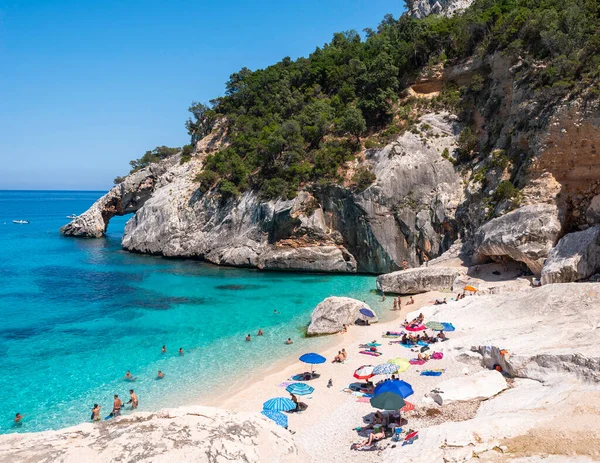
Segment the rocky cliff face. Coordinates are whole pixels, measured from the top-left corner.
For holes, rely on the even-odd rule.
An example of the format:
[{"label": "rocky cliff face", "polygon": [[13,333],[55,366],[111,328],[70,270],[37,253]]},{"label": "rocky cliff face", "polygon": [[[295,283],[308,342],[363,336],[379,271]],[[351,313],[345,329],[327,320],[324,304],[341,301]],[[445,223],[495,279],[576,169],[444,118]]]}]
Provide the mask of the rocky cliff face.
[{"label": "rocky cliff face", "polygon": [[454,212],[462,200],[461,178],[450,162],[440,156],[445,148],[453,150],[459,131],[450,113],[423,115],[421,122],[433,137],[427,141],[420,133],[407,132],[381,150],[367,150],[363,163],[370,165],[377,178],[373,185],[360,193],[343,186],[314,187],[301,191],[294,200],[264,201],[252,192],[226,200],[213,191],[201,193],[193,179],[202,167],[202,155],[180,165],[178,156],[137,172],[111,191],[80,217],[60,230],[66,235],[97,237],[103,233],[111,216],[135,212],[126,227],[122,247],[131,251],[169,256],[200,258],[216,264],[274,269],[295,269],[332,272],[368,272],[379,273],[398,269],[405,258],[412,265],[418,265],[424,252],[432,257],[446,250],[458,234],[454,222]]},{"label": "rocky cliff face", "polygon": [[437,15],[450,16],[460,12],[469,7],[473,0],[409,0],[406,2],[407,10],[412,17],[420,19],[430,15]]}]

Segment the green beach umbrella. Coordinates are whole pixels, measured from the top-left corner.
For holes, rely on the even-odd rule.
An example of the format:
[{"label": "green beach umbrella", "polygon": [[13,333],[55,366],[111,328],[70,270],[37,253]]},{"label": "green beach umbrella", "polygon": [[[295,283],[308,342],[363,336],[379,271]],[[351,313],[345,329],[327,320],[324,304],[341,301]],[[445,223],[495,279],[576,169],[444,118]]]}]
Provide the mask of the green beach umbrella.
[{"label": "green beach umbrella", "polygon": [[386,363],[392,364],[398,366],[398,368],[397,372],[402,372],[406,371],[410,367],[410,363],[408,359],[404,358],[393,358],[395,359],[388,360],[388,362]]},{"label": "green beach umbrella", "polygon": [[444,329],[444,325],[440,322],[434,321],[430,321],[425,324],[426,327],[432,330],[437,331],[443,331]]},{"label": "green beach umbrella", "polygon": [[384,410],[399,410],[403,408],[406,404],[405,400],[399,395],[395,393],[391,392],[384,392],[377,395],[370,400],[371,405],[376,408]]}]

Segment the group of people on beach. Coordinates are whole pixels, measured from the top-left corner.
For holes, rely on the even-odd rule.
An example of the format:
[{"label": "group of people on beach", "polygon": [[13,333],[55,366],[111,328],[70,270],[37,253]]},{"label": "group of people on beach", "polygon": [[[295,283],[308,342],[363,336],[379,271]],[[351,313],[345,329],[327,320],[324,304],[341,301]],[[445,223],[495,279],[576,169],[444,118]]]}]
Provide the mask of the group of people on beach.
[{"label": "group of people on beach", "polygon": [[[391,309],[395,311],[403,309],[402,308],[402,303],[401,298],[402,297],[398,296],[394,299],[393,305],[393,309]],[[410,296],[408,300],[405,303],[406,306],[411,305],[415,303],[413,296]]]}]

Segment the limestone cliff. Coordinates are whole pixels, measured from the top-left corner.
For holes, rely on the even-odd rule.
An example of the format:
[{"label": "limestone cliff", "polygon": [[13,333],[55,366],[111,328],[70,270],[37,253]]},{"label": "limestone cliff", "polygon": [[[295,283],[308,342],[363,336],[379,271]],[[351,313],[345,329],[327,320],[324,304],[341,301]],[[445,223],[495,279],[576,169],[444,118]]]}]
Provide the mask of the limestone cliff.
[{"label": "limestone cliff", "polygon": [[460,12],[469,7],[473,0],[407,0],[406,3],[408,13],[415,18],[420,19],[430,15],[437,15],[450,16]]}]

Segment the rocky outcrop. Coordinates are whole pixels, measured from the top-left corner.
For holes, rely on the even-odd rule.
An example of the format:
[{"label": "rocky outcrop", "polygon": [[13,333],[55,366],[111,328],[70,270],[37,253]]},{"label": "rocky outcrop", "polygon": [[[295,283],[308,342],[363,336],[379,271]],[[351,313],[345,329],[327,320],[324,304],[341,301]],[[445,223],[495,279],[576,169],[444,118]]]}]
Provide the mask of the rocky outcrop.
[{"label": "rocky outcrop", "polygon": [[139,462],[182,462],[186,461],[203,462],[239,461],[259,463],[267,461],[280,462],[306,462],[306,456],[300,454],[289,432],[257,413],[233,413],[214,408],[195,406],[175,409],[167,409],[157,413],[138,413],[103,422],[83,424],[62,430],[23,434],[12,434],[0,436],[0,460],[26,463],[49,461],[66,463],[85,462],[105,463],[118,461]]},{"label": "rocky outcrop", "polygon": [[490,257],[507,257],[513,260],[525,263],[534,274],[539,276],[546,258],[559,237],[561,230],[561,223],[558,216],[558,210],[556,206],[548,204],[537,204],[522,207],[490,221],[479,228],[474,238],[476,253],[481,256]]},{"label": "rocky outcrop", "polygon": [[382,275],[377,278],[377,287],[380,291],[385,292],[401,294],[415,294],[437,290],[446,290],[451,289],[454,281],[458,277],[466,273],[467,269],[463,267],[451,267],[432,266],[428,267],[414,268]]},{"label": "rocky outcrop", "polygon": [[[365,164],[370,166],[377,178],[372,186],[360,193],[346,186],[309,186],[291,200],[266,201],[253,192],[247,192],[237,198],[224,198],[216,191],[200,192],[194,178],[201,169],[204,152],[198,153],[188,162],[180,164],[178,156],[134,173],[101,199],[80,218],[62,228],[65,235],[101,236],[111,216],[136,212],[126,226],[122,244],[126,250],[159,255],[203,259],[216,264],[274,269],[336,272],[356,272],[379,273],[397,270],[404,258],[412,265],[418,265],[424,252],[432,258],[448,248],[458,234],[454,224],[454,212],[463,199],[460,176],[449,161],[441,156],[445,148],[453,151],[459,131],[449,113],[431,114],[421,116],[422,132],[406,132],[383,149],[367,150]],[[426,140],[426,131],[432,139]]]},{"label": "rocky outcrop", "polygon": [[572,282],[586,279],[600,271],[600,226],[595,226],[584,231],[571,233],[564,236],[552,250],[542,270],[541,284]]},{"label": "rocky outcrop", "polygon": [[453,16],[451,15],[459,13],[469,7],[474,0],[408,0],[406,3],[408,14],[417,19],[421,19],[427,16],[432,15]]},{"label": "rocky outcrop", "polygon": [[445,405],[454,402],[462,402],[476,400],[486,400],[500,393],[508,387],[506,381],[500,372],[493,370],[483,370],[468,376],[454,378],[441,382],[427,395],[439,405]]},{"label": "rocky outcrop", "polygon": [[[371,310],[367,304],[358,300],[346,297],[329,297],[320,303],[313,311],[307,333],[310,336],[336,333],[342,331],[344,325],[348,325],[352,324],[358,319],[365,319],[358,311],[362,308],[367,308]],[[369,318],[369,322],[377,322],[377,317],[373,318]]]}]

